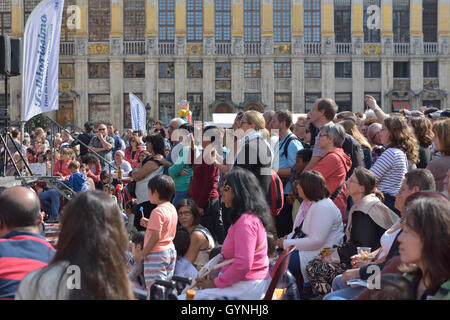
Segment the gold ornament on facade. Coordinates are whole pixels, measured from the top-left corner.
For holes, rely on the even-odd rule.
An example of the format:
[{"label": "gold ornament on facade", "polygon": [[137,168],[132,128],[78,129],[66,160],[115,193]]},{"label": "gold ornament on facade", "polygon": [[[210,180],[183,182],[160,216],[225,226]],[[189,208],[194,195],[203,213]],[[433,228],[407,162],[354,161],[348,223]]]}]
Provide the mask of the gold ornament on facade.
[{"label": "gold ornament on facade", "polygon": [[191,55],[201,55],[202,53],[202,45],[200,44],[188,44],[188,54]]},{"label": "gold ornament on facade", "polygon": [[381,46],[376,44],[368,44],[364,46],[364,53],[368,55],[376,55],[381,54]]},{"label": "gold ornament on facade", "polygon": [[73,82],[68,80],[60,80],[59,83],[59,90],[62,91],[68,91],[72,90],[73,86]]},{"label": "gold ornament on facade", "polygon": [[276,45],[274,46],[274,50],[275,54],[289,54],[291,51],[291,45],[289,44],[279,44],[281,45]]},{"label": "gold ornament on facade", "polygon": [[231,89],[231,81],[227,80],[219,80],[217,81],[216,82],[216,90],[227,90]]},{"label": "gold ornament on facade", "polygon": [[89,47],[89,54],[96,55],[108,55],[110,52],[109,44],[103,43],[98,43],[96,44],[90,44]]}]

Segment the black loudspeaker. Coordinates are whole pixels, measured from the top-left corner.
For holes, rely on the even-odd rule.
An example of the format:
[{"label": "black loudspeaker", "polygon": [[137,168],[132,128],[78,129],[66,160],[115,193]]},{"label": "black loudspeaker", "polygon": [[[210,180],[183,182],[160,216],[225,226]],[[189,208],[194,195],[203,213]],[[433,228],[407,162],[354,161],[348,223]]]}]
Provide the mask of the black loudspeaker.
[{"label": "black loudspeaker", "polygon": [[7,35],[2,35],[0,38],[0,74],[10,76],[17,76],[21,74],[22,64],[22,43],[21,39],[12,39]]}]

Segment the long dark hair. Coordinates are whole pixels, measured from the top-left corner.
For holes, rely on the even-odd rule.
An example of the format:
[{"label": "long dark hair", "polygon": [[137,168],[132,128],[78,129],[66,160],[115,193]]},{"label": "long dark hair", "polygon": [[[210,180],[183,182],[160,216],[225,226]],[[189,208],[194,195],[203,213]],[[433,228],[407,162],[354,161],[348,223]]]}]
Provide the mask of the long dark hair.
[{"label": "long dark hair", "polygon": [[146,137],[145,142],[151,143],[154,153],[158,155],[165,155],[165,149],[164,138],[159,134],[154,134]]},{"label": "long dark hair", "polygon": [[201,222],[201,215],[198,207],[195,201],[191,199],[182,199],[178,201],[175,207],[178,213],[179,209],[185,206],[189,207],[191,212],[193,215],[193,225],[199,225]]},{"label": "long dark hair", "polygon": [[[422,256],[426,266],[424,278],[429,280],[427,287],[430,292],[436,292],[442,284],[450,278],[450,202],[441,194],[436,192],[422,191],[409,196],[405,202],[406,206],[406,225],[414,231],[419,236],[422,243]],[[413,266],[408,270],[404,265],[401,271],[409,271],[418,276],[421,272]],[[417,198],[412,202],[410,199]]]},{"label": "long dark hair", "polygon": [[134,299],[131,282],[129,280],[126,272],[125,253],[128,243],[128,239],[123,221],[118,207],[109,194],[99,191],[85,191],[77,194],[66,206],[61,217],[61,230],[59,237],[57,251],[50,265],[43,269],[43,272],[53,267],[56,263],[65,261],[80,268],[81,272],[81,289],[75,289],[70,292],[70,299],[98,299],[102,300],[121,299]]},{"label": "long dark hair", "polygon": [[233,224],[245,213],[250,213],[260,218],[266,230],[268,243],[268,253],[270,257],[275,249],[275,226],[274,221],[269,209],[265,195],[256,176],[248,170],[238,167],[234,167],[225,177],[225,185],[230,186],[234,194],[234,198],[232,202],[232,207],[230,211],[230,215],[231,223]]}]

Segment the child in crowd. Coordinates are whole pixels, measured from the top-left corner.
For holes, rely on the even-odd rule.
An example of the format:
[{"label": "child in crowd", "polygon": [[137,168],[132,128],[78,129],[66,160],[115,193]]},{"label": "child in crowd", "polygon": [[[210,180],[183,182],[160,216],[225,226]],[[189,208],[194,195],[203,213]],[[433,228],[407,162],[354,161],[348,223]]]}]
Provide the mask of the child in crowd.
[{"label": "child in crowd", "polygon": [[81,192],[79,191],[87,190],[87,188],[85,176],[83,173],[79,172],[80,167],[80,163],[77,161],[73,160],[69,163],[68,168],[71,173],[70,177],[66,183],[67,187],[68,186],[76,192]]},{"label": "child in crowd", "polygon": [[[133,284],[135,288],[145,290],[146,288],[145,284],[144,271],[144,266],[143,262],[134,262],[129,270],[128,275]],[[131,246],[131,252],[134,260],[135,259],[135,255],[139,252],[144,248],[145,232],[141,231],[140,232],[134,231],[130,234]]]},{"label": "child in crowd", "polygon": [[368,290],[369,294],[369,300],[413,300],[413,296],[412,292],[411,283],[404,277],[400,274],[385,274],[380,276],[380,289]]},{"label": "child in crowd", "polygon": [[[134,221],[135,217],[136,213],[137,215],[139,210],[136,198],[128,201],[125,205],[125,214],[127,217],[128,221]],[[127,232],[129,233],[136,232],[137,230],[133,223],[128,223],[127,226]]]},{"label": "child in crowd", "polygon": [[[312,157],[312,149],[306,149],[299,150],[296,155],[296,161],[295,165],[291,170],[291,185],[295,186],[295,180],[296,176],[300,175],[303,171],[310,161]],[[288,197],[292,199],[293,207],[292,213],[293,219],[294,222],[299,209],[300,205],[299,197],[297,193],[297,188],[291,188],[291,193]]]},{"label": "child in crowd", "polygon": [[184,256],[187,252],[190,245],[190,234],[186,229],[182,228],[178,228],[175,237],[173,241],[176,249],[177,257],[174,275],[184,277],[195,279],[197,276],[198,272],[194,265]]},{"label": "child in crowd", "polygon": [[80,172],[84,175],[86,182],[85,181],[88,190],[92,191],[95,190],[95,184],[92,178],[88,177],[89,167],[86,163],[81,163],[80,166]]},{"label": "child in crowd", "polygon": [[135,261],[140,262],[144,261],[144,270],[146,287],[150,296],[150,289],[155,280],[166,280],[171,278],[175,269],[176,257],[176,253],[173,241],[175,236],[178,219],[176,208],[170,203],[174,193],[174,181],[170,176],[164,175],[157,175],[148,181],[148,191],[149,201],[157,206],[151,213],[149,219],[141,218],[141,226],[146,227],[145,241],[144,248],[135,255]]}]

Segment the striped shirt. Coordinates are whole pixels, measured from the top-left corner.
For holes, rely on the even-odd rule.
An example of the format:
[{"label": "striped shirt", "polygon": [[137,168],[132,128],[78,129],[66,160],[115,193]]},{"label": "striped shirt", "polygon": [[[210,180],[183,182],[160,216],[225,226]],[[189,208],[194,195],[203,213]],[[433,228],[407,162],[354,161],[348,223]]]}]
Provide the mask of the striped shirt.
[{"label": "striped shirt", "polygon": [[37,269],[45,267],[54,257],[55,251],[51,244],[46,241],[44,237],[31,232],[23,231],[14,231],[0,238],[0,300],[5,299],[13,299],[16,291],[22,279],[29,273]]},{"label": "striped shirt", "polygon": [[401,149],[395,148],[387,148],[381,155],[375,163],[370,170],[375,174],[377,183],[378,184],[377,188],[384,193],[386,193],[392,196],[395,196],[400,188],[404,177],[408,170],[408,161],[405,153]]}]

